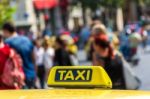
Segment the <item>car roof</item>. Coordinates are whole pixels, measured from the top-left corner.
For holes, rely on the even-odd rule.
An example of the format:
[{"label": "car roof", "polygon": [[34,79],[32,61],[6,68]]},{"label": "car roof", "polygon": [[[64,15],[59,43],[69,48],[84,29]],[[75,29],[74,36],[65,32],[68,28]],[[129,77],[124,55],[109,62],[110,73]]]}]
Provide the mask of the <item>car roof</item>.
[{"label": "car roof", "polygon": [[0,91],[0,95],[1,99],[150,99],[150,92],[146,91],[135,91],[113,90],[94,89],[46,89],[42,90],[11,90]]}]

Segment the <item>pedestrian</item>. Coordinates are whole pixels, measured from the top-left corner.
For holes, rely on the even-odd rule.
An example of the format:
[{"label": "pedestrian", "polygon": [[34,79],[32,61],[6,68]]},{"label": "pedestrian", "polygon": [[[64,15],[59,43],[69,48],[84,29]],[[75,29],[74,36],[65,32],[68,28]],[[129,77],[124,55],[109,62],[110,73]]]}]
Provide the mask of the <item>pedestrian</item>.
[{"label": "pedestrian", "polygon": [[142,43],[141,41],[143,49],[144,51],[147,46],[148,37],[148,35],[149,37],[148,32],[146,29],[147,25],[147,23],[146,23],[144,24],[143,24],[140,30],[140,32],[139,32],[142,38]]},{"label": "pedestrian", "polygon": [[4,44],[2,35],[0,35],[0,89],[21,89],[24,85],[24,77],[25,79],[24,73],[22,67],[22,60],[19,54],[14,51],[16,50],[14,50],[8,46],[9,45]]},{"label": "pedestrian", "polygon": [[97,36],[94,38],[94,42],[93,47],[94,47],[93,60],[93,65],[98,66],[102,66],[106,71],[110,77],[113,83],[113,88],[116,89],[116,88],[119,89],[125,89],[125,84],[123,70],[123,63],[120,56],[118,55],[112,47],[108,37],[106,34],[102,34],[102,35]]},{"label": "pedestrian", "polygon": [[11,23],[8,22],[6,23],[2,26],[3,33],[5,38],[6,38],[5,43],[9,45],[9,46],[17,51],[20,55],[23,61],[23,68],[25,75],[25,76],[26,80],[25,78],[26,87],[30,89],[35,87],[36,72],[36,68],[35,61],[34,53],[33,49],[34,47],[32,43],[27,37],[18,35],[16,31],[15,26]]},{"label": "pedestrian", "polygon": [[102,23],[97,23],[92,27],[91,32],[91,34],[87,43],[86,49],[87,51],[87,57],[89,61],[92,61],[92,56],[94,51],[93,44],[94,37],[97,35],[106,34],[107,33],[106,30],[105,24],[104,26]]},{"label": "pedestrian", "polygon": [[44,54],[43,58],[44,62],[43,60],[46,71],[46,81],[48,78],[49,72],[52,67],[53,65],[54,67],[54,60],[55,52],[53,46],[52,48],[52,43],[49,37],[50,36],[45,36],[44,41],[44,45],[43,43],[44,47]]},{"label": "pedestrian", "polygon": [[72,66],[71,61],[69,54],[70,53],[66,50],[66,46],[65,42],[60,38],[62,37],[57,37],[56,39],[55,50],[56,48],[55,52],[55,56],[54,61],[56,66]]},{"label": "pedestrian", "polygon": [[61,38],[65,45],[65,48],[66,50],[69,54],[71,60],[71,64],[75,66],[78,65],[79,65],[79,63],[77,57],[78,48],[73,39],[70,35],[61,35]]},{"label": "pedestrian", "polygon": [[52,34],[51,29],[49,24],[47,24],[42,34],[42,37],[49,36],[53,35]]},{"label": "pedestrian", "polygon": [[79,49],[84,49],[85,45],[87,42],[90,36],[91,32],[90,31],[90,27],[89,26],[85,26],[81,29],[81,33],[79,35],[79,39],[80,37],[79,42]]},{"label": "pedestrian", "polygon": [[35,61],[37,68],[37,75],[39,79],[40,83],[40,88],[44,89],[45,83],[45,68],[43,60],[44,56],[44,48],[42,46],[42,41],[39,37],[38,39],[36,39],[34,43],[35,43],[34,51],[35,57]]},{"label": "pedestrian", "polygon": [[[10,53],[10,47],[9,46],[4,44],[3,39],[1,34],[0,36],[0,75],[2,75],[4,69],[5,63],[9,57]],[[16,89],[11,87],[10,87],[3,84],[2,79],[1,77],[0,82],[0,89]]]}]

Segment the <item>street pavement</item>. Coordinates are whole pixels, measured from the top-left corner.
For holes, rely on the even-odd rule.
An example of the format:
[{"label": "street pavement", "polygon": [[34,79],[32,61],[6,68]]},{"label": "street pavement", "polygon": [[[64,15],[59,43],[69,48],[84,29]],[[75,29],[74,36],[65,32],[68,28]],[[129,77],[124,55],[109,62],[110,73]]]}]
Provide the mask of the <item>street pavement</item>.
[{"label": "street pavement", "polygon": [[[139,89],[140,90],[150,90],[150,46],[148,46],[147,51],[142,51],[144,50],[140,47],[139,46],[138,52],[140,59],[140,61],[138,65],[136,66],[132,66],[132,65],[130,66],[134,69],[133,70],[137,76],[141,81],[141,85]],[[90,65],[91,67],[92,63],[87,61],[86,60],[86,53],[82,50],[80,50],[77,55],[79,60],[79,65],[84,66],[88,66]]]},{"label": "street pavement", "polygon": [[93,64],[89,61],[87,61],[87,56],[85,51],[83,50],[79,50],[77,54],[77,57],[79,61],[79,65],[82,66],[91,66]]},{"label": "street pavement", "polygon": [[133,67],[133,69],[137,76],[138,76],[142,83],[140,89],[141,90],[150,90],[150,77],[149,79],[150,75],[150,46],[148,46],[146,51],[142,51],[144,50],[140,47],[138,53],[139,51],[140,60],[139,64],[137,66]]}]

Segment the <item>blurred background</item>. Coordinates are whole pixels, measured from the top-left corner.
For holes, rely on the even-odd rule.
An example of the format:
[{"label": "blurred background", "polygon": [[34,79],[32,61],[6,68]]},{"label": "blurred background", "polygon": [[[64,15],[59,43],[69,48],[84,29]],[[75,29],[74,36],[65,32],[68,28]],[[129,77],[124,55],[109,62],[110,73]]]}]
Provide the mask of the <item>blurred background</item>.
[{"label": "blurred background", "polygon": [[[150,90],[150,81],[149,77],[150,73],[149,61],[150,57],[150,0],[0,0],[0,30],[3,34],[3,26],[7,21],[11,22],[15,25],[16,31],[19,35],[23,35],[29,38],[33,42],[35,47],[38,46],[40,40],[40,44],[48,40],[49,43],[46,42],[46,44],[50,44],[55,50],[55,44],[53,43],[57,42],[57,36],[61,36],[61,38],[65,43],[65,49],[67,46],[67,52],[68,50],[72,61],[72,65],[79,65],[83,66],[87,65],[92,66],[93,64],[92,49],[93,49],[91,45],[93,34],[96,34],[96,32],[106,32],[109,39],[113,46],[113,49],[119,51],[124,58],[130,66],[130,67],[138,78],[142,84],[139,87],[140,90]],[[52,57],[56,57],[56,53],[52,55],[51,53]],[[50,64],[53,65],[48,68],[54,66],[55,62]],[[38,53],[37,49],[34,54]],[[38,82],[37,86],[40,86]],[[53,61],[53,59],[50,60]]]}]

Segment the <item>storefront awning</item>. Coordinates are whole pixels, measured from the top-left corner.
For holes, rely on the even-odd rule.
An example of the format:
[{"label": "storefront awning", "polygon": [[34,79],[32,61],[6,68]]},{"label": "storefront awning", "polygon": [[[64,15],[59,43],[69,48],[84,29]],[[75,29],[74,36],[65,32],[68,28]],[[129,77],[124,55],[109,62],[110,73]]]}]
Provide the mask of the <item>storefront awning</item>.
[{"label": "storefront awning", "polygon": [[49,9],[54,7],[58,5],[58,1],[56,0],[33,0],[34,5],[36,9],[40,10],[45,9]]}]

